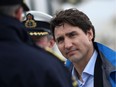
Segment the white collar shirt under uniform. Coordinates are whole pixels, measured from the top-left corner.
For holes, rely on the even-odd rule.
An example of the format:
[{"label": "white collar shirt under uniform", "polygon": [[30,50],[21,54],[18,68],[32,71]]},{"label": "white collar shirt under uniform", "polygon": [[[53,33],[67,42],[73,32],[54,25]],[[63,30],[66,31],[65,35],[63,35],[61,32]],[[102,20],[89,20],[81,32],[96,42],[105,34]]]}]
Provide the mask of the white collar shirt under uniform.
[{"label": "white collar shirt under uniform", "polygon": [[78,87],[94,87],[94,70],[95,64],[97,57],[98,54],[96,50],[95,50],[93,54],[85,68],[83,72],[82,73],[81,77],[82,77],[83,82],[79,80],[78,79],[77,74],[76,76],[75,71],[74,66],[72,70],[72,75],[75,76],[78,83]]}]

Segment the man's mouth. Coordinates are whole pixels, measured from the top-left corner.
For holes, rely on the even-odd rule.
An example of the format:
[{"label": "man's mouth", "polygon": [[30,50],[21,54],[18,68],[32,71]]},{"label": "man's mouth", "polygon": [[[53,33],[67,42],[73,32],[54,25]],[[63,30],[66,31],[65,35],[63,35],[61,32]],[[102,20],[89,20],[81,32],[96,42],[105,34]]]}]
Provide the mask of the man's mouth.
[{"label": "man's mouth", "polygon": [[74,49],[66,51],[66,55],[71,56],[75,54],[75,51],[77,51],[77,49]]}]

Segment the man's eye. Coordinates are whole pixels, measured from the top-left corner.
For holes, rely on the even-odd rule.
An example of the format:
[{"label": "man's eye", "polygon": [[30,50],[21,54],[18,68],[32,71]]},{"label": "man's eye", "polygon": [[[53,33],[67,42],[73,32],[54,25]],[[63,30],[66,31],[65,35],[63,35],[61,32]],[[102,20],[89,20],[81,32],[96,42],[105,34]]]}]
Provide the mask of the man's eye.
[{"label": "man's eye", "polygon": [[58,38],[56,42],[58,43],[62,43],[64,39],[62,38]]},{"label": "man's eye", "polygon": [[73,37],[76,36],[76,33],[72,32],[74,33],[70,33],[69,36],[69,37]]}]

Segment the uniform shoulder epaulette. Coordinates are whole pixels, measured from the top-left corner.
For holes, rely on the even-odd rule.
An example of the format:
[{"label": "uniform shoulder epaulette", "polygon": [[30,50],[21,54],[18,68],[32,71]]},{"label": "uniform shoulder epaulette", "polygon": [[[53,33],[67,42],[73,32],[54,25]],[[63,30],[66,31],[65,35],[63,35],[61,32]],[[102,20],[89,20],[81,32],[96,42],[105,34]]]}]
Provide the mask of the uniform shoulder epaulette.
[{"label": "uniform shoulder epaulette", "polygon": [[57,57],[60,61],[65,62],[65,60],[55,52],[51,49],[49,48],[45,48],[46,51]]}]

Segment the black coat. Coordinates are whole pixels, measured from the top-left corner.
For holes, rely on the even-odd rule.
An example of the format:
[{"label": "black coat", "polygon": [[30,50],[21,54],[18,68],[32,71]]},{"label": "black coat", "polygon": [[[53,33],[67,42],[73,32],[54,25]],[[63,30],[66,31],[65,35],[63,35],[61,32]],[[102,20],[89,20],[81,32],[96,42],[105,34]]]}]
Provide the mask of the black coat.
[{"label": "black coat", "polygon": [[71,78],[70,80],[70,75],[67,70],[64,66],[62,62],[61,62],[56,58],[52,55],[40,48],[36,48],[32,46],[29,42],[29,40],[26,32],[23,26],[19,21],[14,18],[6,16],[0,15],[0,87],[72,87]]}]

